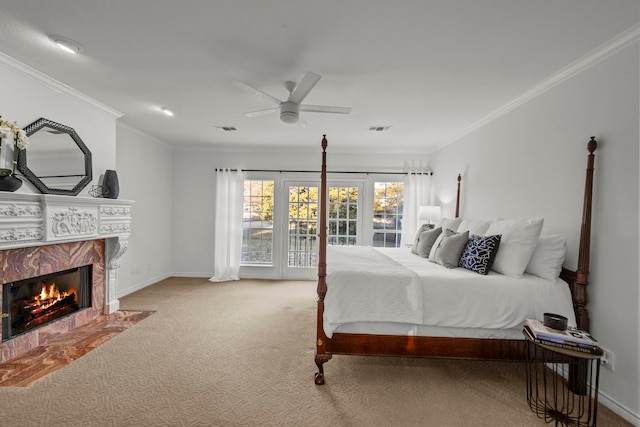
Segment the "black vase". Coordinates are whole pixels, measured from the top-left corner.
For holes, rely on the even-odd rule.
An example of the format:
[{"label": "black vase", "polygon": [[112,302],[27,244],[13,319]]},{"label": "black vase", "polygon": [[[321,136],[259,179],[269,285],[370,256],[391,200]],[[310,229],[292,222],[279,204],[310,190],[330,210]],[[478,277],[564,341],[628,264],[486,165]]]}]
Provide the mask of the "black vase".
[{"label": "black vase", "polygon": [[8,175],[6,176],[0,176],[0,191],[15,192],[19,188],[20,188],[23,183],[19,178],[13,175]]},{"label": "black vase", "polygon": [[119,183],[117,174],[115,170],[106,170],[104,176],[102,186],[102,192],[104,198],[117,199],[119,194]]}]

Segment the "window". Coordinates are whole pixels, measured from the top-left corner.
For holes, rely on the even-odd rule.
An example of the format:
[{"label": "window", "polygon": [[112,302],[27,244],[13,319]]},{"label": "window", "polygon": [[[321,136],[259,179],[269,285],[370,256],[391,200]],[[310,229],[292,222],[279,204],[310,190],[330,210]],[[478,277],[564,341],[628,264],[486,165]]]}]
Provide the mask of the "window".
[{"label": "window", "polygon": [[330,187],[328,201],[328,225],[327,242],[331,245],[356,245],[357,241],[358,201],[358,187],[352,186],[346,187]]},{"label": "window", "polygon": [[401,240],[402,222],[403,214],[404,182],[375,182],[374,187],[373,238],[373,246],[382,247],[399,247]]},{"label": "window", "polygon": [[271,265],[273,261],[273,233],[274,181],[270,180],[244,180],[244,187],[243,212],[243,234],[241,260],[241,264],[262,264]]}]

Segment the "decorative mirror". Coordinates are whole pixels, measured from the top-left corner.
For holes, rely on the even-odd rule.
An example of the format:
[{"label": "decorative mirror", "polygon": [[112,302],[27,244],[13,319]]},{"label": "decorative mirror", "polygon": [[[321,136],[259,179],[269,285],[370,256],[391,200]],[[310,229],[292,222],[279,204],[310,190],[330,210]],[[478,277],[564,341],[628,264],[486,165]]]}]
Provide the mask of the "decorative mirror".
[{"label": "decorative mirror", "polygon": [[92,158],[89,150],[73,128],[40,117],[40,119],[23,128],[30,140],[28,148],[19,152],[17,166],[22,175],[27,179],[41,192],[45,194],[76,195],[92,181]]}]

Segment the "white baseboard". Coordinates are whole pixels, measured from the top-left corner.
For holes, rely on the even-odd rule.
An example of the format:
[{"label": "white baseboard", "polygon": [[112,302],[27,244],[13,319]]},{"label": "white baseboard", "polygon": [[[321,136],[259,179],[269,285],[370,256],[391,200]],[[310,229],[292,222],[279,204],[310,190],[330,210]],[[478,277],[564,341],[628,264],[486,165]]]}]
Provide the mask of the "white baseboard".
[{"label": "white baseboard", "polygon": [[[635,426],[640,427],[640,415],[633,412],[615,400],[611,398],[600,390],[598,392],[598,401],[609,409]],[[565,365],[558,365],[557,373],[565,378],[568,378],[568,371],[562,367]],[[553,365],[548,364],[549,369],[553,370]],[[593,388],[590,392],[593,393]]]},{"label": "white baseboard", "polygon": [[135,292],[160,281],[173,276],[172,274],[165,274],[145,281],[138,284],[131,288],[116,293],[117,298],[121,298],[125,296]]},{"label": "white baseboard", "polygon": [[207,278],[207,279],[213,276],[215,274],[212,272],[173,272],[167,277],[178,277],[199,278]]},{"label": "white baseboard", "polygon": [[624,419],[631,423],[635,426],[640,427],[640,414],[633,413],[632,411],[615,401],[605,394],[599,391],[599,402]]}]

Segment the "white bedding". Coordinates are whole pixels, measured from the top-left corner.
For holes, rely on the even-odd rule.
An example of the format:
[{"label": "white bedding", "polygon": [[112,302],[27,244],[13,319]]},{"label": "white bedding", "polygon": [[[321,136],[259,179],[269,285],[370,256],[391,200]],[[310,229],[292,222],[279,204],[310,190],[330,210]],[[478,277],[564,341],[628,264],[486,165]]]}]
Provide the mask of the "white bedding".
[{"label": "white bedding", "polygon": [[541,319],[544,312],[552,312],[566,316],[572,326],[576,325],[569,288],[560,278],[555,283],[529,274],[517,279],[492,272],[484,276],[462,268],[449,269],[413,254],[406,248],[380,248],[349,246],[329,246],[327,250],[327,293],[325,297],[324,330],[329,338],[335,332],[492,338],[522,338],[521,329],[527,318]]}]

